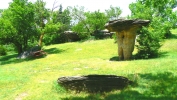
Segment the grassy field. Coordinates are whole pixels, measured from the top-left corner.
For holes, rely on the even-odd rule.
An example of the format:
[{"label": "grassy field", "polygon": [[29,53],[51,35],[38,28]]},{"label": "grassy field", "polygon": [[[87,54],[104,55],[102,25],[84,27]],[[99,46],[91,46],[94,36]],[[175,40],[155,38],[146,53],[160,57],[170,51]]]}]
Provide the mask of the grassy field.
[{"label": "grassy field", "polygon": [[[163,45],[160,49],[161,54],[159,58],[146,60],[119,61],[115,61],[117,58],[117,45],[115,44],[113,39],[99,40],[96,41],[92,40],[82,42],[59,44],[48,46],[42,48],[49,54],[43,58],[23,60],[19,60],[15,58],[18,54],[9,54],[6,56],[0,58],[0,100],[177,100],[177,30],[172,30],[173,34],[171,38],[164,41]],[[57,78],[64,76],[68,76],[87,75],[90,74],[103,74],[123,76],[127,77],[131,80],[136,80],[139,85],[132,87],[131,86],[123,90],[118,90],[107,93],[101,94],[77,93],[73,91],[65,91],[62,87],[57,84]]]}]

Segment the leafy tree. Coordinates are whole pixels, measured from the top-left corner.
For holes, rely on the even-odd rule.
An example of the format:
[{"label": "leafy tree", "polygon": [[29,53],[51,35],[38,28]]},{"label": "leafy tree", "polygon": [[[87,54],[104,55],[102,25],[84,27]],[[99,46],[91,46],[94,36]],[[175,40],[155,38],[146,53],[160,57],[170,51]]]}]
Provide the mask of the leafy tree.
[{"label": "leafy tree", "polygon": [[[64,31],[66,31],[70,29],[71,27],[70,22],[71,24],[71,18],[69,9],[67,8],[63,10],[63,9],[62,5],[60,5],[58,10],[54,11],[53,12],[52,17],[51,15],[53,23],[57,24],[58,22],[61,23],[60,30],[59,28],[56,34],[51,34],[45,35],[44,40],[46,41],[45,43],[47,44],[56,43],[61,43],[66,42],[65,38],[64,37]],[[47,43],[47,40],[49,42]]]},{"label": "leafy tree", "polygon": [[82,38],[88,38],[86,37],[90,36],[90,34],[91,32],[89,27],[86,21],[85,10],[86,9],[82,6],[80,7],[77,6],[73,7],[69,7],[70,13],[71,11],[70,16],[72,16],[72,21],[73,19],[72,25],[73,23],[72,31],[77,32],[80,37],[80,38],[84,39]]},{"label": "leafy tree", "polygon": [[177,6],[177,4],[176,0],[137,0],[137,2],[135,3],[130,4],[129,7],[131,11],[131,18],[147,19],[151,21],[151,22],[148,28],[144,28],[138,33],[140,34],[137,40],[137,41],[139,44],[138,46],[137,44],[138,52],[137,56],[140,58],[148,58],[157,57],[158,55],[158,51],[161,45],[162,44],[160,44],[163,38],[167,38],[171,33],[170,34],[170,29],[175,27],[175,25],[177,21],[177,16],[176,18],[177,12],[173,12],[173,8]]},{"label": "leafy tree", "polygon": [[22,52],[28,48],[28,43],[33,41],[33,40],[35,37],[36,31],[34,23],[34,5],[26,0],[13,0],[13,1],[10,5],[8,9],[2,12],[2,15],[0,19],[0,31],[1,29],[0,37],[1,43],[5,44],[9,43],[13,43],[17,50],[18,50],[18,54],[22,53]]},{"label": "leafy tree", "polygon": [[102,13],[98,10],[99,11],[90,12],[86,12],[85,14],[86,18],[86,22],[88,25],[91,33],[92,33],[96,30],[100,30],[104,29],[104,27],[105,23],[109,20],[108,19],[104,13]]},{"label": "leafy tree", "polygon": [[105,12],[107,16],[110,20],[114,20],[119,19],[119,17],[122,12],[123,11],[119,8],[121,7],[113,7],[111,4],[110,9],[105,10]]},{"label": "leafy tree", "polygon": [[135,3],[130,4],[129,8],[130,8],[132,12],[131,17],[134,18],[139,18],[152,20],[150,21],[152,22],[154,18],[158,18],[160,23],[164,26],[163,27],[161,30],[162,33],[161,34],[163,38],[169,38],[167,37],[171,35],[170,30],[171,28],[175,28],[177,21],[177,12],[175,12],[174,13],[173,8],[177,7],[177,1],[175,0],[137,0],[137,2]]},{"label": "leafy tree", "polygon": [[104,14],[106,13],[103,13],[98,10],[99,11],[90,12],[86,12],[84,11],[84,7],[75,7],[70,9],[72,9],[72,10],[71,16],[73,16],[72,19],[74,20],[74,24],[72,28],[72,30],[78,33],[78,34],[82,39],[85,38],[89,37],[93,32],[97,30],[101,30],[104,29],[104,26],[107,21],[108,21],[108,17]]},{"label": "leafy tree", "polygon": [[[35,3],[35,19],[36,25],[38,29],[39,35],[40,33],[39,41],[38,45],[41,46],[42,46],[42,41],[44,37],[44,36],[46,33],[55,34],[59,28],[60,27],[60,23],[55,23],[57,24],[53,23],[53,22],[50,17],[50,10],[45,8],[46,3],[42,0],[37,0]],[[52,11],[51,14],[53,13]]]}]

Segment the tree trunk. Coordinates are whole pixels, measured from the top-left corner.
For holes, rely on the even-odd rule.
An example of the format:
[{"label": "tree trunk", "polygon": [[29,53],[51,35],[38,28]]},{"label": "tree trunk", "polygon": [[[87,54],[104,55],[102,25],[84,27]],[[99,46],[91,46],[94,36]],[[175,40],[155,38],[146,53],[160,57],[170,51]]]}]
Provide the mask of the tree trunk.
[{"label": "tree trunk", "polygon": [[14,43],[15,46],[18,52],[18,56],[19,55],[23,52],[22,44],[18,43]]},{"label": "tree trunk", "polygon": [[42,42],[44,35],[44,34],[43,32],[40,36],[38,45],[41,47],[42,47]]}]

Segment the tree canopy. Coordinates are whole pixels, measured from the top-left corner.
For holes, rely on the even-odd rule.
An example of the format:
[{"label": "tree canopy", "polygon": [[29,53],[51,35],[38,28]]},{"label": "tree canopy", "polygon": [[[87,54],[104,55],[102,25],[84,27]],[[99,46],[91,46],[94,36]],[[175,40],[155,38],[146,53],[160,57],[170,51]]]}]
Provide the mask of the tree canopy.
[{"label": "tree canopy", "polygon": [[28,48],[28,42],[33,40],[32,39],[35,37],[36,32],[34,20],[34,5],[26,0],[13,0],[13,1],[9,6],[9,8],[2,13],[2,17],[0,19],[1,28],[0,26],[1,33],[0,34],[1,42],[6,43],[13,43],[18,51],[19,54]]}]

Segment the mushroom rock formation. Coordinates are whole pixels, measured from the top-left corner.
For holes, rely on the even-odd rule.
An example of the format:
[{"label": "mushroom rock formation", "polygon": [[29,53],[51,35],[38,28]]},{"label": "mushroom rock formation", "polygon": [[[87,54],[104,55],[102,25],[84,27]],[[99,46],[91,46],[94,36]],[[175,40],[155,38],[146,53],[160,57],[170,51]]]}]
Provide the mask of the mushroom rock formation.
[{"label": "mushroom rock formation", "polygon": [[132,55],[132,53],[134,49],[136,34],[137,31],[141,28],[143,27],[141,26],[147,26],[150,22],[149,20],[133,19],[131,20],[127,19],[129,20],[123,19],[117,19],[119,20],[108,21],[110,22],[106,23],[105,28],[109,30],[111,32],[116,32],[117,39],[118,45],[118,55],[120,60],[130,60]]}]

